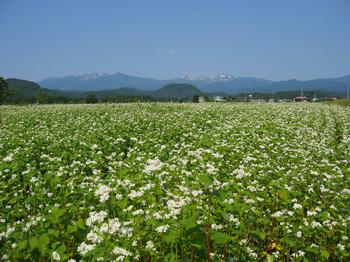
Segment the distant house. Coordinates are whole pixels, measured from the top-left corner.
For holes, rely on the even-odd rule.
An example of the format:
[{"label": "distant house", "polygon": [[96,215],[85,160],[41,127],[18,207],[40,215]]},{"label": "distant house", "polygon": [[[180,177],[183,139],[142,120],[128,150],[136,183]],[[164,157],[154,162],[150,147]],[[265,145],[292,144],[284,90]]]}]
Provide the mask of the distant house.
[{"label": "distant house", "polygon": [[310,101],[310,99],[308,97],[304,96],[299,96],[294,98],[294,102],[299,102]]},{"label": "distant house", "polygon": [[220,96],[216,96],[213,98],[215,102],[222,102],[227,101],[223,98],[225,97]]}]

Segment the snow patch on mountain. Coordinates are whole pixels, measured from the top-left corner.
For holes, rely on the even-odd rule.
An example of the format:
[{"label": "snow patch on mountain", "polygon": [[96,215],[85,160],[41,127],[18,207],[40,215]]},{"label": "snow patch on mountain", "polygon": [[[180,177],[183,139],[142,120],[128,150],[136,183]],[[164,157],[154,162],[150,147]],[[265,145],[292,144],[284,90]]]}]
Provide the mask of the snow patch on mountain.
[{"label": "snow patch on mountain", "polygon": [[80,79],[85,80],[91,80],[98,79],[98,78],[110,75],[111,74],[99,72],[97,73],[85,74],[78,76]]}]

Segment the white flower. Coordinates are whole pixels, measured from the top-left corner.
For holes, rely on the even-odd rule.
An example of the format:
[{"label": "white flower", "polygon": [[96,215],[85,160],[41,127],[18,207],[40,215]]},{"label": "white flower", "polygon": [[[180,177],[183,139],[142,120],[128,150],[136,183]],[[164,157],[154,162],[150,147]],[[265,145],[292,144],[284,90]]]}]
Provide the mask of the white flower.
[{"label": "white flower", "polygon": [[345,246],[342,244],[338,243],[337,246],[339,249],[339,250],[344,251],[345,250]]},{"label": "white flower", "polygon": [[151,159],[147,161],[144,168],[144,172],[147,174],[150,174],[156,171],[161,169],[163,166],[163,162],[162,162],[158,159]]},{"label": "white flower", "polygon": [[144,192],[142,190],[140,191],[131,190],[131,191],[128,195],[129,198],[132,199],[143,196]]},{"label": "white flower", "polygon": [[317,214],[317,212],[315,211],[310,211],[308,210],[307,212],[307,216],[313,216]]},{"label": "white flower", "polygon": [[301,238],[302,234],[301,230],[300,232],[299,230],[296,235],[297,235],[298,238]]},{"label": "white flower", "polygon": [[115,247],[112,252],[113,254],[117,255],[121,255],[125,257],[133,255],[132,254],[132,253],[123,248],[119,247]]},{"label": "white flower", "polygon": [[89,232],[87,236],[87,240],[88,240],[93,243],[101,243],[102,241],[102,240],[95,232],[91,231],[92,232]]},{"label": "white flower", "polygon": [[13,154],[10,154],[4,158],[3,159],[4,162],[11,162],[13,159]]},{"label": "white flower", "polygon": [[247,251],[249,256],[253,258],[257,258],[258,257],[257,253],[253,251],[250,247],[247,247]]},{"label": "white flower", "polygon": [[111,190],[108,186],[104,185],[100,185],[98,189],[95,192],[95,196],[100,198],[100,202],[102,203],[106,202],[109,198],[109,194]]},{"label": "white flower", "polygon": [[54,261],[60,261],[60,255],[55,251],[53,251],[52,256]]},{"label": "white flower", "polygon": [[211,227],[211,229],[215,230],[219,230],[223,228],[223,225],[219,224],[212,224]]},{"label": "white flower", "polygon": [[343,189],[341,192],[341,194],[350,194],[350,190],[346,188],[347,189]]},{"label": "white flower", "polygon": [[122,199],[122,195],[117,193],[115,197],[116,197],[117,200],[121,200]]},{"label": "white flower", "polygon": [[302,205],[297,203],[294,203],[293,208],[294,209],[302,209]]},{"label": "white flower", "polygon": [[316,221],[312,221],[311,224],[312,228],[318,228],[322,227],[322,224]]},{"label": "white flower", "polygon": [[153,251],[155,251],[156,250],[154,246],[154,243],[150,240],[149,240],[146,245],[146,250]]},{"label": "white flower", "polygon": [[87,253],[95,248],[95,244],[87,244],[84,242],[82,242],[77,249],[78,253],[79,253],[83,256]]},{"label": "white flower", "polygon": [[273,215],[272,213],[272,217],[279,217],[284,216],[282,215],[286,212],[282,211],[276,211]]},{"label": "white flower", "polygon": [[238,218],[235,218],[232,214],[230,215],[228,221],[229,219],[229,222],[233,223],[237,226],[241,225],[240,224],[240,222]]},{"label": "white flower", "polygon": [[247,239],[242,239],[241,241],[240,239],[239,245],[241,245],[241,246],[246,244],[248,241]]},{"label": "white flower", "polygon": [[192,190],[192,192],[191,192],[194,197],[195,197],[199,196],[203,194],[203,191],[201,190]]},{"label": "white flower", "polygon": [[168,231],[169,227],[169,225],[165,225],[163,226],[159,226],[156,228],[156,232],[159,233],[164,233]]},{"label": "white flower", "polygon": [[102,222],[107,215],[108,214],[104,211],[99,211],[101,212],[90,212],[89,214],[89,218],[86,220],[86,224],[89,226],[93,226],[92,225],[97,222]]}]

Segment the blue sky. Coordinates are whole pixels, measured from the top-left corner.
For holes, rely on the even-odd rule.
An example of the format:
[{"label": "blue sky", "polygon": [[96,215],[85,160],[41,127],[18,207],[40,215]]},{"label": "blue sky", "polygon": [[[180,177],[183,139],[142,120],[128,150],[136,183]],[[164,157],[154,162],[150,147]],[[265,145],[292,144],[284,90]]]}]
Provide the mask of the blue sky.
[{"label": "blue sky", "polygon": [[121,72],[133,75],[165,79],[191,74],[203,76],[229,72],[235,76],[252,76],[278,80],[295,78],[304,79],[338,76],[350,74],[350,0],[311,0],[305,1],[285,0],[247,0],[237,1],[223,0],[213,1],[200,0],[117,1],[62,0],[58,1],[36,0],[0,0],[0,75],[37,81],[48,77],[71,75],[95,72]]}]

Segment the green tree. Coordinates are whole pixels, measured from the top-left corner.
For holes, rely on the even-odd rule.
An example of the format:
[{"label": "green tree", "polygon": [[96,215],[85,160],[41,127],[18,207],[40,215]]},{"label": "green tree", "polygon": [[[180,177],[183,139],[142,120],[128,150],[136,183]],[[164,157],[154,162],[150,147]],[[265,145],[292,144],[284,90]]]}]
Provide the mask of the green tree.
[{"label": "green tree", "polygon": [[4,78],[0,77],[0,104],[4,104],[7,100],[9,95],[8,83],[6,82]]},{"label": "green tree", "polygon": [[40,104],[47,104],[49,101],[49,95],[43,91],[41,90],[39,90],[37,94],[37,102]]},{"label": "green tree", "polygon": [[197,103],[199,102],[199,95],[194,95],[192,98],[192,102]]},{"label": "green tree", "polygon": [[98,100],[95,94],[91,93],[87,95],[86,98],[86,103],[91,104],[99,103],[98,102]]}]

